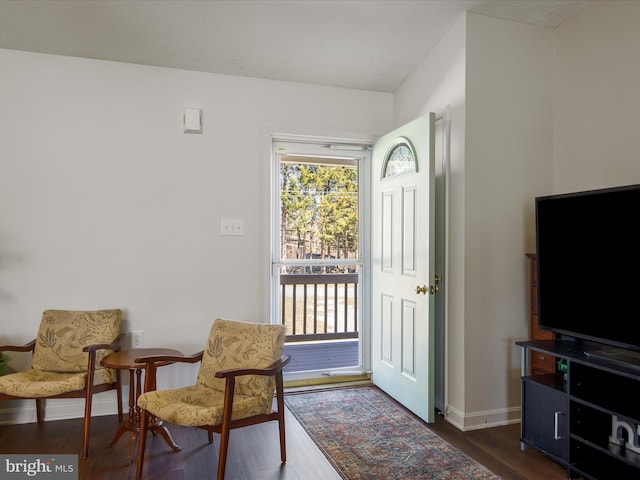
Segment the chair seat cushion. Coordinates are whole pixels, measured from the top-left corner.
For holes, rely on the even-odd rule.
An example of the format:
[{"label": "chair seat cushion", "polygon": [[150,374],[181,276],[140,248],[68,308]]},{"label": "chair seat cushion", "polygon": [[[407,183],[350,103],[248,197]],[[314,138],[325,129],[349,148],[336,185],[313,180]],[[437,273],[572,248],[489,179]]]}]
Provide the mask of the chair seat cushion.
[{"label": "chair seat cushion", "polygon": [[[138,400],[138,405],[152,414],[166,421],[180,425],[196,427],[207,425],[214,426],[222,424],[223,401],[224,393],[201,385],[194,385],[182,388],[147,392],[141,395]],[[269,413],[271,409],[271,404],[265,406],[264,400],[260,397],[253,397],[236,395],[233,401],[232,420],[249,417],[255,415]]]},{"label": "chair seat cushion", "polygon": [[[86,383],[87,373],[61,373],[31,369],[3,376],[0,376],[0,393],[17,397],[30,398],[43,398],[84,389]],[[114,378],[114,372],[110,369],[95,369],[94,385],[98,385],[113,382]]]}]

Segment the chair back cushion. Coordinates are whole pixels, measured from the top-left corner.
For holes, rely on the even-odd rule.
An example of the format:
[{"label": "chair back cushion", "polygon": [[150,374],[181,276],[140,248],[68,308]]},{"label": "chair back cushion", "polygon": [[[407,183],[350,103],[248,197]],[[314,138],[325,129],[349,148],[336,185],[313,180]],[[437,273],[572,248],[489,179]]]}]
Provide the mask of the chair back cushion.
[{"label": "chair back cushion", "polygon": [[[266,368],[281,358],[285,335],[284,325],[262,324],[221,319],[216,319],[212,327],[197,379],[197,383],[223,392],[225,388],[225,379],[215,378],[217,371],[239,368]],[[235,394],[263,398],[270,410],[275,387],[274,377],[251,375],[237,377]]]},{"label": "chair back cushion", "polygon": [[[116,339],[120,331],[121,317],[121,310],[84,311],[44,310],[32,358],[32,367],[36,370],[71,373],[87,371],[88,353],[82,351],[85,346],[96,344],[110,344]],[[96,357],[96,369],[100,369],[100,362],[111,350],[98,350]]]}]

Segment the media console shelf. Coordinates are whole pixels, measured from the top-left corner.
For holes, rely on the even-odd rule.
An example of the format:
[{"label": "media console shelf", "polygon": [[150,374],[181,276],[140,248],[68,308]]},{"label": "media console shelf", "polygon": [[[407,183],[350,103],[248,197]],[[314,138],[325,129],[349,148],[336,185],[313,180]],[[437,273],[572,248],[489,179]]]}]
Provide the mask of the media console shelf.
[{"label": "media console shelf", "polygon": [[[583,478],[589,480],[616,480],[640,478],[640,359],[628,351],[586,341],[552,340],[533,340],[516,342],[522,349],[522,407],[521,446],[523,450],[528,446],[535,448],[566,467],[568,478]],[[544,375],[531,375],[529,360],[531,352],[541,352],[566,361],[566,373],[560,371]]]}]

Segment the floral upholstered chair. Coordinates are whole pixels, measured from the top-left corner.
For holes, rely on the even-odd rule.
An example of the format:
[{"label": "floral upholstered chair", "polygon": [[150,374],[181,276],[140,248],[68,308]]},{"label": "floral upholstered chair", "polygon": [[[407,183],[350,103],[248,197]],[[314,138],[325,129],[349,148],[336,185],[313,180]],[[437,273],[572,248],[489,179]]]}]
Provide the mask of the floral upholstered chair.
[{"label": "floral upholstered chair", "polygon": [[[191,356],[179,357],[155,356],[135,360],[146,364],[145,393],[138,398],[138,405],[142,410],[136,474],[138,480],[142,477],[146,439],[149,421],[165,420],[179,425],[195,427],[208,431],[209,444],[213,441],[213,431],[220,434],[220,449],[217,476],[218,480],[224,479],[230,429],[271,421],[279,421],[281,461],[286,462],[283,385],[283,368],[291,360],[289,356],[282,356],[285,333],[284,326],[217,319],[213,324],[205,350]],[[169,390],[155,390],[157,364],[163,362],[201,362],[195,385]],[[273,411],[274,389],[276,393],[276,410]]]},{"label": "floral upholstered chair", "polygon": [[0,346],[0,351],[32,352],[31,369],[5,375],[0,377],[0,400],[35,399],[37,420],[41,424],[44,416],[42,400],[53,398],[85,398],[83,441],[81,455],[85,459],[88,455],[92,397],[94,393],[117,389],[117,396],[119,420],[122,421],[121,385],[119,372],[101,367],[100,361],[111,352],[120,350],[120,343],[125,334],[120,334],[121,310],[84,311],[46,310],[43,314],[37,338],[23,346]]}]

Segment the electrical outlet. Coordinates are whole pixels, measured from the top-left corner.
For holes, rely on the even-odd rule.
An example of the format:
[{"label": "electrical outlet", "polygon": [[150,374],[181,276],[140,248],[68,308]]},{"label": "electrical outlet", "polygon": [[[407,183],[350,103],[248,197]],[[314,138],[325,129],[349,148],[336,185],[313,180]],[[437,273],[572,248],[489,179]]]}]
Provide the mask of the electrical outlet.
[{"label": "electrical outlet", "polygon": [[143,332],[142,330],[131,331],[131,348],[134,349],[139,348],[143,348],[144,341],[144,337]]},{"label": "electrical outlet", "polygon": [[244,236],[244,219],[222,219],[221,224],[221,235],[226,236]]}]

